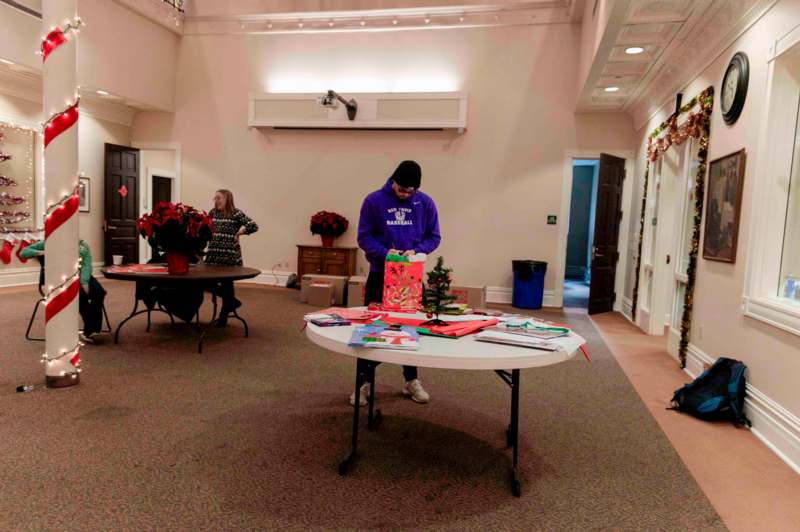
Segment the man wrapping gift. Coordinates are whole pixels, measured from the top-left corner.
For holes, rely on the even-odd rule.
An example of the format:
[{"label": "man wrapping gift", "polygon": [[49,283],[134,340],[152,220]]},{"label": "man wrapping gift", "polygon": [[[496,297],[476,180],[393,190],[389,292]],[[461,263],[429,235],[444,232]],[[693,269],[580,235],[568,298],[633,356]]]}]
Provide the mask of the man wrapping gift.
[{"label": "man wrapping gift", "polygon": [[[365,289],[365,304],[383,302],[384,266],[387,253],[409,256],[419,253],[429,254],[437,248],[441,240],[436,205],[430,197],[419,190],[421,182],[421,167],[417,162],[408,160],[401,163],[381,189],[371,193],[365,199],[361,208],[358,231],[358,242],[371,266]],[[418,403],[428,403],[429,397],[418,378],[417,367],[403,366],[404,379],[403,394]],[[359,400],[361,405],[366,405],[369,391],[369,382],[361,387]],[[353,393],[350,398],[351,405],[356,401]]]}]

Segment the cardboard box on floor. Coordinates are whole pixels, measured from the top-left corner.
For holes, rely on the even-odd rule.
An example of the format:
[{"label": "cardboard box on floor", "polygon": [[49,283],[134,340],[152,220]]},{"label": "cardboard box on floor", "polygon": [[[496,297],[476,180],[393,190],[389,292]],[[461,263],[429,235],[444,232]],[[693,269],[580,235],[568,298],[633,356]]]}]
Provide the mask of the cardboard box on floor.
[{"label": "cardboard box on floor", "polygon": [[472,286],[463,286],[451,285],[449,293],[456,296],[455,303],[462,303],[467,305],[472,308],[486,308],[486,287]]},{"label": "cardboard box on floor", "polygon": [[347,284],[347,307],[355,307],[364,306],[365,296],[366,280],[366,276],[351,276]]},{"label": "cardboard box on floor", "polygon": [[308,304],[319,307],[330,307],[334,301],[334,288],[332,284],[319,282],[312,282],[307,289],[308,299]]},{"label": "cardboard box on floor", "polygon": [[301,281],[300,302],[308,302],[308,289],[314,282],[330,284],[333,288],[334,296],[334,303],[337,305],[343,305],[348,277],[346,276],[320,275],[316,274],[307,274],[302,277]]}]

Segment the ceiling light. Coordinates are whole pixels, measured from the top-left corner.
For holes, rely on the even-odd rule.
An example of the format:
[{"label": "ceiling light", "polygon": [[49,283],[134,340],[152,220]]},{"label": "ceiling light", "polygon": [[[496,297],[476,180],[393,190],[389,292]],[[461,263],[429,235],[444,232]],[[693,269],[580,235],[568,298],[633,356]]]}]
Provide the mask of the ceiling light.
[{"label": "ceiling light", "polygon": [[366,23],[363,19],[362,21],[361,19],[360,24],[362,27],[366,25]]},{"label": "ceiling light", "polygon": [[464,22],[465,18],[464,20],[464,16],[460,16],[459,18],[459,22]]},{"label": "ceiling light", "polygon": [[392,24],[395,25],[399,24],[398,23],[398,21],[399,20],[396,19],[392,20]]},{"label": "ceiling light", "polygon": [[615,92],[619,91],[619,87],[617,86],[607,86],[609,87],[605,87],[604,90],[606,92]]},{"label": "ceiling light", "polygon": [[2,63],[8,65],[14,65],[14,62],[10,61],[9,60],[0,58],[0,63]]},{"label": "ceiling light", "polygon": [[109,96],[110,94],[109,92],[102,90],[97,90],[96,93],[101,96]]},{"label": "ceiling light", "polygon": [[268,22],[267,27],[267,29],[271,29],[273,28],[273,24],[270,22]]},{"label": "ceiling light", "polygon": [[425,24],[429,24],[431,20],[430,18],[426,17],[424,20]]},{"label": "ceiling light", "polygon": [[302,22],[298,22],[298,28],[302,28],[304,27],[304,23],[301,21]]},{"label": "ceiling light", "polygon": [[639,46],[633,46],[625,49],[625,53],[631,55],[635,55],[643,53],[645,50],[643,47]]},{"label": "ceiling light", "polygon": [[330,27],[333,27],[334,25],[333,19],[332,21],[331,19],[328,23],[329,28]]}]

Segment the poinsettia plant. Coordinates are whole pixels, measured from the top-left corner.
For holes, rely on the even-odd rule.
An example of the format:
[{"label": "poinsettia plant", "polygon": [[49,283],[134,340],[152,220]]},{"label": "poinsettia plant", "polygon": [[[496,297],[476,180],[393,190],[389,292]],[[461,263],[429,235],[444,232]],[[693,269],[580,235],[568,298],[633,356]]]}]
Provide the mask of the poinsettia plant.
[{"label": "poinsettia plant", "polygon": [[349,228],[349,221],[343,216],[335,212],[321,211],[312,216],[310,222],[310,229],[312,234],[339,237]]},{"label": "poinsettia plant", "polygon": [[213,224],[212,219],[206,212],[182,203],[159,202],[150,213],[144,215],[137,220],[137,228],[141,236],[147,239],[152,246],[165,252],[177,252],[192,256],[201,255],[212,236],[213,230]]}]

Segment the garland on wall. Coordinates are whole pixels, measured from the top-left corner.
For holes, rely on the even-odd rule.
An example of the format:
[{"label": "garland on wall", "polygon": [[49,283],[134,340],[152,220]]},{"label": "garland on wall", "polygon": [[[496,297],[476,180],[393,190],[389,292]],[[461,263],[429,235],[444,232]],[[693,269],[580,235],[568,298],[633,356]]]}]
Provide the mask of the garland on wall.
[{"label": "garland on wall", "polygon": [[[681,367],[685,367],[690,334],[694,287],[696,278],[696,265],[699,245],[705,189],[705,182],[710,132],[710,118],[713,107],[714,88],[710,86],[684,105],[678,111],[652,131],[648,137],[647,146],[647,162],[645,170],[643,196],[641,206],[637,261],[635,271],[635,281],[633,290],[631,314],[635,322],[637,312],[643,241],[650,163],[655,161],[673,145],[680,145],[690,138],[698,138],[699,145],[698,156],[699,164],[696,176],[694,194],[695,199],[692,237],[688,260],[686,289],[684,297],[684,306],[680,332],[679,356]],[[688,112],[688,116],[682,125],[678,126],[678,118]],[[699,106],[697,113],[691,110]]]}]

